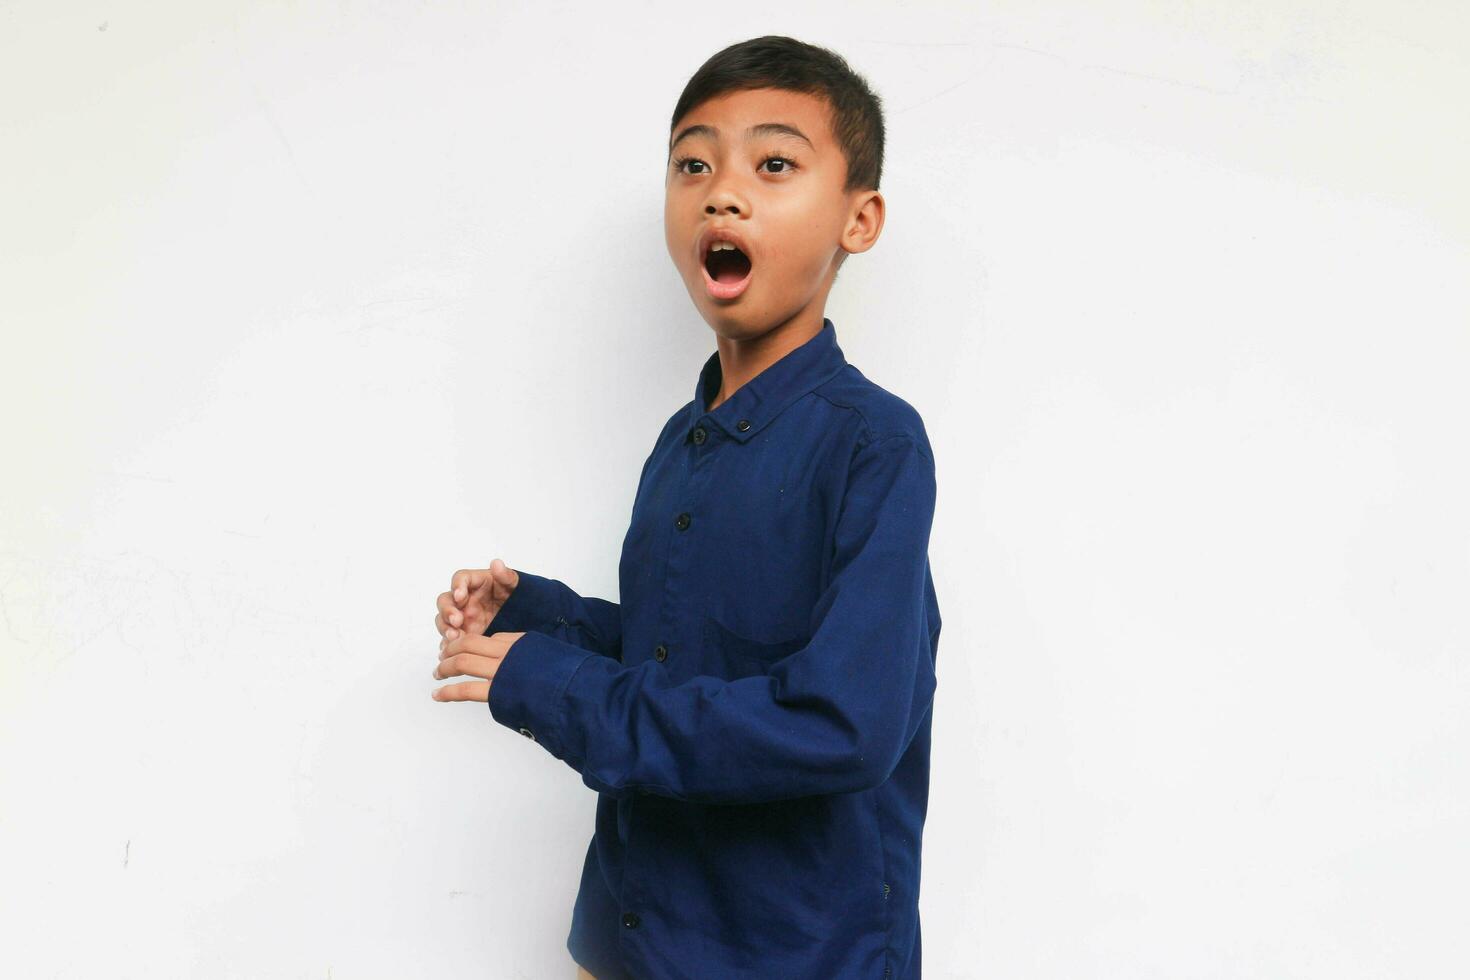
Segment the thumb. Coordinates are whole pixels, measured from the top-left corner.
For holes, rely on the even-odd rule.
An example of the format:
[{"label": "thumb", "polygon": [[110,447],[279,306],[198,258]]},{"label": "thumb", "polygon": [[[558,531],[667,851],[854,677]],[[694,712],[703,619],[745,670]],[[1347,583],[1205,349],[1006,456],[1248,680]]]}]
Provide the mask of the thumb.
[{"label": "thumb", "polygon": [[508,591],[513,590],[518,583],[519,575],[516,571],[504,563],[502,559],[497,558],[492,561],[488,570],[494,581],[502,586]]}]

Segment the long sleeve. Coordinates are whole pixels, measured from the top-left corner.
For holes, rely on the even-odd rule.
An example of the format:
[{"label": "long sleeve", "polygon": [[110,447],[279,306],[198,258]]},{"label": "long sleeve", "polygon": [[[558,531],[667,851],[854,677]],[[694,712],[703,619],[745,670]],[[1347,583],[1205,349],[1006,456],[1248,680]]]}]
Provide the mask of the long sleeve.
[{"label": "long sleeve", "polygon": [[620,661],[622,640],[621,611],[618,604],[601,598],[581,596],[560,580],[539,575],[516,568],[519,578],[517,586],[484,631],[486,635],[496,632],[534,631],[543,633],[584,650]]},{"label": "long sleeve", "polygon": [[935,624],[926,622],[927,551],[936,495],[934,460],[913,437],[904,433],[871,441],[855,450],[836,526],[830,577],[813,611],[809,643],[758,674],[729,681],[702,674],[675,685],[656,660],[628,666],[595,656],[544,633],[529,633],[514,645],[492,681],[488,707],[498,723],[531,733],[544,748],[579,772],[588,787],[616,796],[644,793],[706,803],[754,803],[809,795],[854,792],[879,785],[888,778],[928,713],[936,686],[931,636]]}]

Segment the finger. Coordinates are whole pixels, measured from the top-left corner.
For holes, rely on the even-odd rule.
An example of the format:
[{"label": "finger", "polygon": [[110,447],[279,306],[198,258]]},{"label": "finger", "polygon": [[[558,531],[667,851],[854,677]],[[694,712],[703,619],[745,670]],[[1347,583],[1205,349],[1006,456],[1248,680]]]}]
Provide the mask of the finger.
[{"label": "finger", "polygon": [[488,657],[464,653],[459,653],[438,661],[431,675],[436,679],[441,680],[457,676],[469,676],[479,678],[490,679],[494,677],[500,662],[498,658]]},{"label": "finger", "polygon": [[470,593],[478,589],[491,580],[490,569],[462,569],[453,574],[451,587],[452,601],[457,606],[462,606]]},{"label": "finger", "polygon": [[433,690],[430,695],[437,701],[469,701],[488,702],[488,697],[490,682],[486,681],[467,681],[447,685]]},{"label": "finger", "polygon": [[439,644],[439,656],[442,659],[450,643],[466,634],[452,628],[449,628]]},{"label": "finger", "polygon": [[460,627],[463,622],[463,613],[454,602],[450,592],[440,594],[438,601],[439,614],[443,619],[446,626]]},{"label": "finger", "polygon": [[[487,635],[476,635],[468,633],[460,633],[456,638],[445,640],[439,654],[440,661],[461,653],[467,653],[479,656],[500,659],[509,647],[511,641],[506,638],[507,634],[494,633]],[[521,634],[509,634],[511,636],[518,636]]]},{"label": "finger", "polygon": [[441,635],[441,649],[446,639],[452,639],[459,634],[459,631],[445,623],[441,613],[436,613],[435,622],[435,626]]}]

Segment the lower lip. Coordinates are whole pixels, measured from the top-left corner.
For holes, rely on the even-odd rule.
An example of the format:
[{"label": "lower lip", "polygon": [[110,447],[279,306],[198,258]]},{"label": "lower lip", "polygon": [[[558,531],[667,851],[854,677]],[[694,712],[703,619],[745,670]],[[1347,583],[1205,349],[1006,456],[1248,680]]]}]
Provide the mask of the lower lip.
[{"label": "lower lip", "polygon": [[739,297],[748,287],[753,277],[753,264],[751,270],[744,279],[734,283],[722,283],[715,280],[710,276],[706,267],[701,261],[700,267],[706,286],[708,295],[713,298],[723,300],[729,300]]}]

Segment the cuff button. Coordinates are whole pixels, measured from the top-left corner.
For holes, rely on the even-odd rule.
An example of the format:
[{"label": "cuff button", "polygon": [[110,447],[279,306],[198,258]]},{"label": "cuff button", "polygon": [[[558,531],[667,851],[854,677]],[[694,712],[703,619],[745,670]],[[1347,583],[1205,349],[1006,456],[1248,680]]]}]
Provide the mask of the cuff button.
[{"label": "cuff button", "polygon": [[520,734],[534,741],[536,740],[534,735],[530,729],[522,726],[519,730]]}]

